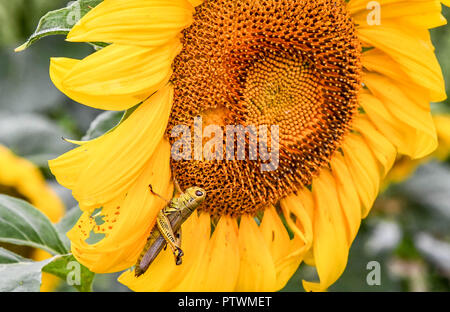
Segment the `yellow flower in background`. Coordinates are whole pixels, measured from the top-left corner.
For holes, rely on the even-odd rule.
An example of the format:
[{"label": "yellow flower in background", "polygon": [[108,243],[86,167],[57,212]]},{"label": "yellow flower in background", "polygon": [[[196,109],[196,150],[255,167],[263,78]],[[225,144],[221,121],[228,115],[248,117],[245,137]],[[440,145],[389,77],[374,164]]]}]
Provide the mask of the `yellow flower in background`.
[{"label": "yellow flower in background", "polygon": [[[42,212],[54,223],[58,222],[64,214],[64,205],[54,191],[49,187],[39,169],[26,159],[17,156],[4,146],[0,145],[0,194],[4,194],[26,200]],[[51,255],[45,251],[38,249],[19,246],[15,246],[8,244],[8,248],[20,253],[23,256],[39,261],[49,258]],[[50,291],[54,289],[59,282],[59,278],[47,273],[43,273],[42,280],[41,291]]]},{"label": "yellow flower in background", "polygon": [[433,116],[436,126],[439,144],[438,148],[436,150],[432,155],[437,159],[441,161],[445,161],[449,157],[450,153],[450,114],[439,114],[434,116]]},{"label": "yellow flower in background", "polygon": [[419,166],[432,160],[445,161],[450,155],[450,115],[446,114],[438,114],[433,117],[436,127],[438,138],[438,148],[433,153],[426,157],[417,159],[412,159],[409,157],[401,154],[397,159],[392,169],[388,174],[384,182],[383,183],[385,187],[392,183],[398,183],[407,180],[415,171]]},{"label": "yellow flower in background", "polygon": [[[74,228],[68,233],[74,256],[92,271],[99,273],[117,272],[132,267],[143,249],[158,212],[166,204],[148,191],[148,185],[166,198],[172,194],[172,180],[176,179],[183,189],[192,186],[203,187],[208,194],[204,205],[183,226],[183,264],[176,267],[169,249],[161,253],[146,273],[137,279],[132,271],[124,272],[119,280],[135,291],[275,291],[284,287],[302,261],[316,267],[320,282],[303,281],[305,290],[324,291],[337,280],[346,267],[349,249],[358,231],[362,219],[367,216],[379,191],[381,182],[392,166],[398,154],[417,159],[432,153],[437,148],[437,134],[428,102],[446,99],[442,74],[427,30],[447,23],[441,14],[441,2],[449,6],[449,1],[414,1],[408,0],[362,1],[311,0],[307,1],[221,0],[192,1],[182,0],[105,0],[85,16],[68,35],[68,41],[105,42],[112,44],[84,59],[52,58],[50,69],[51,80],[61,91],[82,104],[106,110],[124,110],[143,102],[119,127],[97,139],[87,142],[49,163],[59,183],[71,189],[84,213]],[[178,125],[193,125],[196,116],[202,116],[203,125],[278,125],[281,139],[278,170],[260,172],[261,161],[215,160],[175,160],[170,156],[171,130]],[[93,232],[105,235],[97,243],[86,242]],[[98,223],[91,216],[99,207],[103,222]]]}]

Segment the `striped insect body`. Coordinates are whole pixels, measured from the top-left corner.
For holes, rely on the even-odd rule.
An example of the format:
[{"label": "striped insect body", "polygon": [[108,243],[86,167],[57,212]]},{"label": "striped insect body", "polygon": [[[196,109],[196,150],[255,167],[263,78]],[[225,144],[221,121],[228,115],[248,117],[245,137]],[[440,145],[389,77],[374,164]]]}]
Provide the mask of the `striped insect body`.
[{"label": "striped insect body", "polygon": [[[181,248],[181,226],[189,217],[201,204],[204,200],[206,196],[206,191],[198,187],[191,187],[170,201],[165,200],[169,203],[158,214],[157,220],[156,224],[151,231],[146,244],[135,266],[135,274],[137,277],[145,273],[150,265],[165,246],[170,247],[174,256],[176,265],[180,265],[184,254]],[[151,186],[149,186],[152,193],[161,198],[161,196],[153,192]]]}]

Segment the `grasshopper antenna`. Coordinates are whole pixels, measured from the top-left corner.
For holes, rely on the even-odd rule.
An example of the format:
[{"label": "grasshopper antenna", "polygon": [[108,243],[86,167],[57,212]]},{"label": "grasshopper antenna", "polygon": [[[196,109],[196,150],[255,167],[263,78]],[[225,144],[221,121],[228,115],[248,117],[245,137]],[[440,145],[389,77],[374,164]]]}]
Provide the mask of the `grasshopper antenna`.
[{"label": "grasshopper antenna", "polygon": [[180,194],[184,193],[183,192],[172,170],[172,175],[175,188],[175,192],[178,192]]},{"label": "grasshopper antenna", "polygon": [[183,192],[176,178],[174,176],[174,184],[177,192],[181,194],[183,193]]},{"label": "grasshopper antenna", "polygon": [[162,196],[155,192],[154,192],[151,184],[149,184],[149,186],[150,192],[163,200],[168,204],[170,203],[170,200],[168,200]]}]

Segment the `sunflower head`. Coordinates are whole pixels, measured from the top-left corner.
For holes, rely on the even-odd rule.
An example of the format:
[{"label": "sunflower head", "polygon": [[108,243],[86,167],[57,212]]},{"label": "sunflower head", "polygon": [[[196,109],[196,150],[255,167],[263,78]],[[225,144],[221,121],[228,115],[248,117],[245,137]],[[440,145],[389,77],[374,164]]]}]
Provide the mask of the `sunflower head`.
[{"label": "sunflower head", "polygon": [[[280,158],[278,169],[267,172],[260,172],[261,161],[251,161],[248,152],[244,160],[190,161],[172,161],[174,176],[183,187],[195,185],[203,187],[209,194],[203,209],[214,215],[254,213],[268,205],[276,203],[280,198],[311,184],[312,180],[330,160],[350,126],[358,106],[357,95],[361,85],[361,45],[356,35],[355,27],[347,12],[343,1],[326,0],[297,2],[289,0],[267,1],[207,1],[196,9],[193,24],[182,32],[183,49],[173,62],[174,73],[171,80],[174,86],[174,102],[167,132],[169,136],[173,128],[182,123],[193,127],[195,116],[202,116],[204,128],[211,124],[221,126],[224,132],[227,125],[238,125],[258,127],[262,125],[277,125],[279,129]],[[248,151],[248,143],[252,138],[247,137],[244,143]]]}]

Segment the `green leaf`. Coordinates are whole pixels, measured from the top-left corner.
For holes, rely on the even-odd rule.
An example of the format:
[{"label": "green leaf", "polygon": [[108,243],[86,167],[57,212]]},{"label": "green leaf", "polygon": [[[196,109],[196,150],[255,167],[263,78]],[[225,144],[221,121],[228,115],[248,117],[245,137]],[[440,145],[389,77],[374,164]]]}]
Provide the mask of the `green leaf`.
[{"label": "green leaf", "polygon": [[[67,7],[49,12],[41,18],[35,31],[26,42],[14,51],[19,52],[25,50],[35,42],[44,37],[52,35],[67,35],[75,24],[86,14],[93,8],[99,4],[103,0],[80,0],[71,2]],[[103,43],[93,43],[94,47],[100,48],[107,45]]]},{"label": "green leaf", "polygon": [[82,139],[84,141],[92,140],[104,134],[111,132],[127,119],[139,106],[139,104],[125,111],[108,111],[100,114],[91,124],[86,134]]},{"label": "green leaf", "polygon": [[59,233],[62,240],[67,250],[70,250],[70,240],[67,238],[66,233],[76,224],[77,220],[81,217],[82,213],[78,206],[76,206],[69,210],[59,223],[56,224],[56,228]]},{"label": "green leaf", "polygon": [[108,111],[100,114],[95,119],[91,124],[86,134],[82,139],[84,141],[92,140],[112,130],[120,123],[121,119],[125,112],[119,111]]},{"label": "green leaf", "polygon": [[0,264],[6,264],[11,263],[24,262],[29,261],[28,259],[24,258],[23,257],[8,250],[1,247],[0,248]]},{"label": "green leaf", "polygon": [[45,272],[50,273],[59,277],[74,287],[81,292],[88,292],[92,291],[92,285],[95,275],[96,274],[92,272],[76,260],[73,255],[65,255],[56,258],[55,260],[43,267],[42,271]]},{"label": "green leaf", "polygon": [[46,260],[38,262],[27,261],[7,264],[0,264],[0,292],[36,292],[40,291],[42,275],[41,269],[55,258],[51,258]]},{"label": "green leaf", "polygon": [[5,195],[0,195],[0,242],[10,243],[17,245],[23,245],[42,249],[54,255],[59,254],[67,254],[68,252],[58,233],[53,225],[47,217],[36,208],[25,201]]}]

